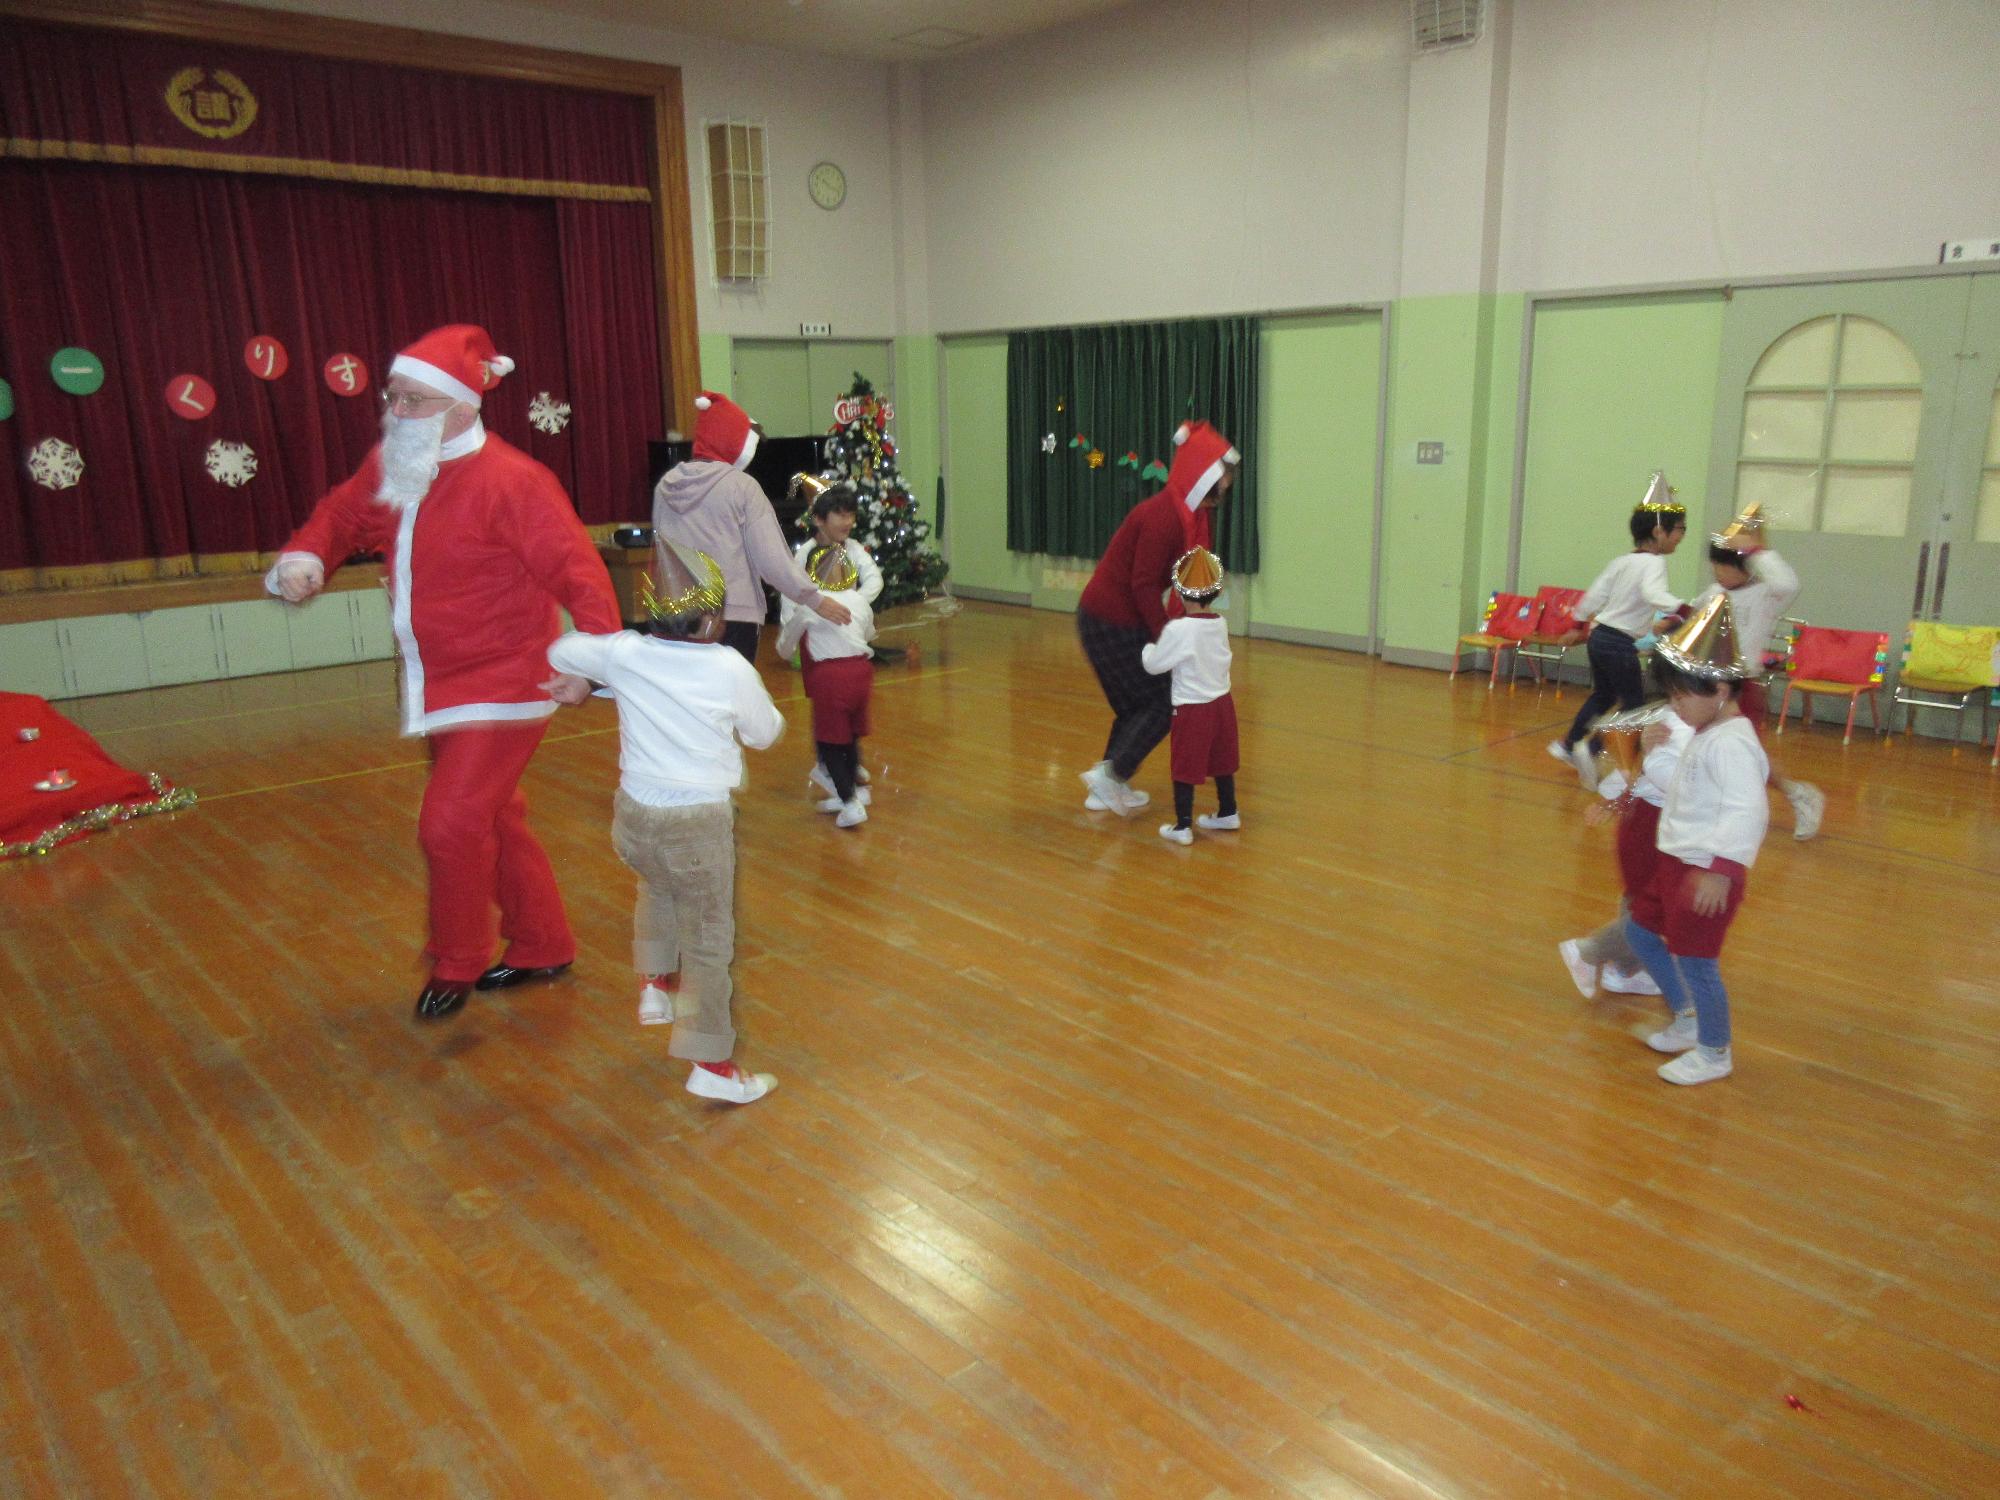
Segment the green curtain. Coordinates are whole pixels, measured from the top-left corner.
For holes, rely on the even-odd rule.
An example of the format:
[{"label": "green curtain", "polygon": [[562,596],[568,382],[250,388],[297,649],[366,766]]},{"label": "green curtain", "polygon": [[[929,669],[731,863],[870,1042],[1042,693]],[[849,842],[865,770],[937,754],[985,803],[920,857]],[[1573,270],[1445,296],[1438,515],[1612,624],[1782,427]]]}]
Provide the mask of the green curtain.
[{"label": "green curtain", "polygon": [[[1259,569],[1256,439],[1258,429],[1260,320],[1253,317],[1030,330],[1010,335],[1008,361],[1008,546],[1011,551],[1079,558],[1097,558],[1132,505],[1162,489],[1162,479],[1143,477],[1146,465],[1172,463],[1171,433],[1188,417],[1206,419],[1227,435],[1244,456],[1239,478],[1220,511],[1216,547],[1228,569],[1248,575]],[[1087,456],[1093,447],[1105,455],[1101,467],[1091,468]]]}]

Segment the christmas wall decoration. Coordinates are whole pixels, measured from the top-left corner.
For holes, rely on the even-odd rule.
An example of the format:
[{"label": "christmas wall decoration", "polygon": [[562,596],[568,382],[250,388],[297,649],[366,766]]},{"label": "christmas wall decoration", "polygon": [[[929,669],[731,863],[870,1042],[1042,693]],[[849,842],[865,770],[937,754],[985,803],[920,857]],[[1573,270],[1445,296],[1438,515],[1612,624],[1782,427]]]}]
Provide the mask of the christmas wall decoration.
[{"label": "christmas wall decoration", "polygon": [[205,467],[211,478],[231,488],[237,488],[249,482],[256,474],[258,465],[255,454],[246,443],[218,439],[208,447],[205,457]]},{"label": "christmas wall decoration", "polygon": [[0,379],[0,421],[8,420],[14,414],[14,399],[11,386],[4,379]]},{"label": "christmas wall decoration", "polygon": [[168,409],[176,416],[189,421],[199,420],[211,414],[216,406],[216,394],[211,384],[202,377],[188,372],[173,377],[165,387],[164,396]]},{"label": "christmas wall decoration", "polygon": [[50,364],[51,375],[58,388],[71,395],[91,395],[102,387],[105,377],[103,362],[90,350],[73,346],[58,350]]},{"label": "christmas wall decoration", "polygon": [[276,380],[284,375],[289,365],[289,356],[283,344],[273,337],[259,334],[255,336],[246,344],[243,355],[246,366],[255,377],[266,380]]},{"label": "christmas wall decoration", "polygon": [[333,355],[325,363],[322,371],[324,383],[335,395],[347,397],[358,396],[368,388],[369,373],[365,364],[351,353],[341,352]]},{"label": "christmas wall decoration", "polygon": [[835,405],[835,422],[826,445],[826,465],[819,476],[830,483],[851,483],[859,497],[853,536],[870,551],[883,575],[884,589],[876,604],[877,611],[926,597],[943,583],[948,566],[929,543],[930,524],[917,516],[914,498],[905,484],[896,461],[897,449],[886,428],[894,415],[893,407],[882,401],[869,381],[857,371],[850,391]]},{"label": "christmas wall decoration", "polygon": [[84,461],[75,447],[57,437],[47,437],[31,449],[27,457],[28,472],[35,483],[52,490],[68,489],[80,482],[85,466]]},{"label": "christmas wall decoration", "polygon": [[529,422],[538,430],[549,435],[556,435],[562,432],[570,420],[571,407],[568,403],[556,401],[548,391],[538,392],[528,409]]}]

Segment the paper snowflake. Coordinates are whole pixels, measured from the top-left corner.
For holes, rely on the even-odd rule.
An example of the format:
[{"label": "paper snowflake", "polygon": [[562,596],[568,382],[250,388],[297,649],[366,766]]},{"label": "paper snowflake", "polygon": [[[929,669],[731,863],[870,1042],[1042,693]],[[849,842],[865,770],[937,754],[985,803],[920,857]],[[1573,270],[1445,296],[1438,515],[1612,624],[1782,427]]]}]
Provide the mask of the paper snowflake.
[{"label": "paper snowflake", "polygon": [[566,426],[570,418],[571,406],[567,403],[555,401],[549,392],[544,391],[537,394],[529,406],[528,413],[531,424],[544,433],[550,435],[559,434]]},{"label": "paper snowflake", "polygon": [[43,440],[28,452],[27,465],[32,480],[46,488],[58,490],[74,487],[80,480],[85,466],[78,449],[58,438],[50,437]]},{"label": "paper snowflake", "polygon": [[250,481],[257,472],[258,464],[256,456],[247,444],[233,441],[215,440],[206,451],[205,466],[211,478],[232,488],[239,487]]},{"label": "paper snowflake", "polygon": [[1056,451],[1057,441],[1055,434],[1051,432],[1045,435],[1041,443],[1042,451],[1046,454],[1052,454]]}]

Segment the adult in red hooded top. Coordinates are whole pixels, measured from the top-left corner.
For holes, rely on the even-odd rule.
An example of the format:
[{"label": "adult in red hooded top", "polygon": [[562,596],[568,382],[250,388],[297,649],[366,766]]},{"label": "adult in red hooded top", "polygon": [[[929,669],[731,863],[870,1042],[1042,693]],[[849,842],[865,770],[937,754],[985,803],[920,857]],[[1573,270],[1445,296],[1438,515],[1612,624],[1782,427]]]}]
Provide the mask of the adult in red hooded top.
[{"label": "adult in red hooded top", "polygon": [[[514,365],[478,326],[451,325],[426,334],[395,357],[384,390],[383,438],[351,477],[328,493],[287,543],[265,581],[269,591],[299,605],[314,597],[344,560],[357,552],[383,552],[399,655],[402,729],[429,737],[431,765],[417,833],[428,866],[431,978],[418,998],[417,1016],[433,1020],[458,1010],[474,986],[489,989],[561,974],[574,959],[575,945],[548,858],[527,825],[519,781],[556,708],[552,690],[578,700],[586,685],[548,676],[547,649],[560,633],[559,607],[568,610],[580,631],[615,634],[622,622],[607,572],[560,483],[546,467],[482,427],[481,399]],[[495,904],[507,949],[491,968]]]},{"label": "adult in red hooded top", "polygon": [[1135,506],[1115,532],[1080,599],[1077,619],[1080,642],[1114,715],[1102,761],[1081,775],[1089,793],[1085,807],[1128,815],[1151,799],[1128,784],[1151,750],[1168,734],[1172,720],[1169,677],[1147,673],[1141,662],[1142,649],[1157,638],[1166,620],[1165,600],[1175,560],[1196,546],[1211,547],[1211,514],[1234,484],[1241,455],[1225,436],[1205,421],[1184,423],[1174,436],[1176,450],[1165,489]]}]

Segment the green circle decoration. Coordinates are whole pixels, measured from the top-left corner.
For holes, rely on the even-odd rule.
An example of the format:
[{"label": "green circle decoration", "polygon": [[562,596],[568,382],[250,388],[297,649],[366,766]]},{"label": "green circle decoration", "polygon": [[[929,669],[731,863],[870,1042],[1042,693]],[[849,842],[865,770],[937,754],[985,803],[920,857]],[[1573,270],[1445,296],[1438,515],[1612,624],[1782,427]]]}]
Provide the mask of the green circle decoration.
[{"label": "green circle decoration", "polygon": [[50,362],[51,375],[58,387],[69,394],[83,396],[92,394],[101,388],[105,377],[104,367],[100,359],[89,350],[73,346],[60,349]]},{"label": "green circle decoration", "polygon": [[0,421],[10,419],[14,412],[14,401],[12,389],[6,380],[0,378]]}]

